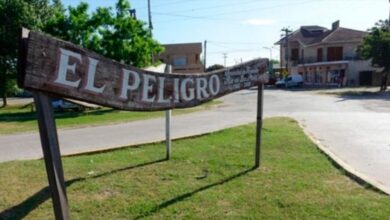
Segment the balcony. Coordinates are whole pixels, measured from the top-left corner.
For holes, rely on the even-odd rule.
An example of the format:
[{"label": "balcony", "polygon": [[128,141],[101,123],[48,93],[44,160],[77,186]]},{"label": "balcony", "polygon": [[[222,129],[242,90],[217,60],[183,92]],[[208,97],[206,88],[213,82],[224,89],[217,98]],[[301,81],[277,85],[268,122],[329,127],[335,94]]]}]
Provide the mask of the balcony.
[{"label": "balcony", "polygon": [[356,55],[357,56],[346,56],[341,60],[336,60],[328,61],[325,59],[321,61],[319,61],[318,62],[317,57],[305,57],[305,59],[294,60],[290,60],[290,62],[292,66],[296,66],[302,64],[307,64],[323,62],[343,61],[352,61],[363,60],[360,56]]}]

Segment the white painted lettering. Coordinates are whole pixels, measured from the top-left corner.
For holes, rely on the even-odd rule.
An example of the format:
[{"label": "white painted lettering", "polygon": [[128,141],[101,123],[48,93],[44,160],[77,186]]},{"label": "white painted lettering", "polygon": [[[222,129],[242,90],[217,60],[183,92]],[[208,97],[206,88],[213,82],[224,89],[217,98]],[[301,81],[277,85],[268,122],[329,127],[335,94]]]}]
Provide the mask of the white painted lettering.
[{"label": "white painted lettering", "polygon": [[105,88],[106,85],[104,85],[98,88],[99,87],[95,87],[94,82],[95,82],[96,68],[99,61],[95,59],[88,57],[89,61],[88,71],[87,76],[87,82],[85,88],[85,90],[87,90],[98,93],[102,93]]},{"label": "white painted lettering", "polygon": [[177,103],[179,102],[179,80],[178,78],[174,78],[174,89],[173,87],[174,93],[174,102]]},{"label": "white painted lettering", "polygon": [[159,81],[158,94],[158,103],[169,103],[171,98],[173,97],[170,97],[166,99],[164,99],[165,94],[164,93],[165,89],[164,85],[165,77],[158,77]]},{"label": "white painted lettering", "polygon": [[150,97],[149,96],[149,92],[153,91],[153,84],[150,83],[152,82],[156,82],[156,77],[152,75],[146,74],[144,74],[143,77],[143,88],[142,97],[142,101],[147,102],[154,102],[156,96],[154,95]]},{"label": "white painted lettering", "polygon": [[[122,69],[122,81],[121,90],[121,94],[119,97],[119,98],[124,99],[128,99],[128,91],[131,90],[135,90],[139,87],[140,83],[140,77],[138,73],[130,70],[124,69]],[[130,74],[131,74],[133,79],[133,82],[130,86],[129,84]]]},{"label": "white painted lettering", "polygon": [[[191,78],[185,78],[181,83],[180,89],[181,97],[184,101],[190,101],[194,99],[194,88],[188,88],[187,84],[188,85],[190,82],[193,86],[194,83],[194,80]],[[189,93],[188,95],[187,93],[187,88]]]},{"label": "white painted lettering", "polygon": [[60,61],[58,70],[58,74],[56,80],[53,82],[60,84],[77,88],[78,87],[80,83],[80,79],[75,81],[71,81],[67,80],[67,74],[75,74],[76,64],[77,63],[73,63],[71,66],[69,63],[69,57],[73,57],[79,60],[80,64],[81,62],[81,54],[77,53],[67,50],[60,48],[60,53],[61,53],[60,57]]},{"label": "white painted lettering", "polygon": [[[208,82],[207,84],[207,79],[202,77],[203,78],[197,78],[196,81],[196,89],[197,99],[200,100],[205,99],[209,97],[209,95],[206,90],[207,88]],[[202,97],[203,95],[203,99]]]},{"label": "white painted lettering", "polygon": [[220,90],[220,80],[218,76],[216,75],[212,75],[209,80],[209,90],[210,94],[214,96],[218,94]]}]

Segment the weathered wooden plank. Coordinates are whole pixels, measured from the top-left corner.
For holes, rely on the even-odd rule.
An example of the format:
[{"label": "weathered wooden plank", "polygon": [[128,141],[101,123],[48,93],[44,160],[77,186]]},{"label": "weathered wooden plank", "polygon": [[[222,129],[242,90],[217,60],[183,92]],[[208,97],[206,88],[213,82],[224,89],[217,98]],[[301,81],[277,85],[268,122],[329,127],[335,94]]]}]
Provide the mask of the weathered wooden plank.
[{"label": "weathered wooden plank", "polygon": [[30,32],[29,30],[25,28],[21,28],[20,30],[19,39],[19,52],[18,50],[19,56],[18,54],[19,57],[17,65],[18,69],[18,75],[17,82],[18,80],[18,85],[22,87],[24,80],[25,73],[24,75],[26,65],[27,53],[27,45],[29,33]]},{"label": "weathered wooden plank", "polygon": [[26,89],[39,90],[61,96],[125,110],[148,111],[192,107],[232,92],[258,85],[267,81],[268,78],[266,74],[267,64],[267,59],[257,59],[229,68],[205,74],[169,74],[157,73],[138,69],[129,65],[122,64],[85,49],[79,47],[71,43],[56,39],[32,30],[29,34],[23,69],[21,77],[22,81],[20,84]]},{"label": "weathered wooden plank", "polygon": [[60,220],[65,219],[70,219],[65,185],[62,165],[58,139],[57,131],[55,123],[53,110],[51,102],[51,98],[45,94],[41,92],[34,92],[34,98],[38,115],[38,122],[42,147],[43,151],[45,164],[52,197],[53,207],[56,219]]}]

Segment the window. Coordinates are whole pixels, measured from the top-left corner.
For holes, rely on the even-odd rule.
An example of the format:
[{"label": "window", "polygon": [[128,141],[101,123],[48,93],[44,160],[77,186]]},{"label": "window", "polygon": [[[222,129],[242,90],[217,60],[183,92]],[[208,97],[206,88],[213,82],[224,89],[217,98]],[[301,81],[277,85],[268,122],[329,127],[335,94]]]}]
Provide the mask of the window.
[{"label": "window", "polygon": [[343,58],[343,48],[341,47],[328,47],[327,52],[328,52],[327,57],[327,61],[335,61],[342,60]]},{"label": "window", "polygon": [[322,48],[318,48],[317,51],[317,62],[322,62],[323,60],[323,49]]},{"label": "window", "polygon": [[198,64],[199,62],[199,54],[196,54],[195,57],[195,63]]},{"label": "window", "polygon": [[291,50],[291,58],[289,58],[293,61],[298,61],[299,59],[299,49],[297,48],[295,48]]},{"label": "window", "polygon": [[174,58],[173,61],[173,65],[179,67],[185,66],[187,65],[187,61],[185,57],[176,57],[178,58]]}]

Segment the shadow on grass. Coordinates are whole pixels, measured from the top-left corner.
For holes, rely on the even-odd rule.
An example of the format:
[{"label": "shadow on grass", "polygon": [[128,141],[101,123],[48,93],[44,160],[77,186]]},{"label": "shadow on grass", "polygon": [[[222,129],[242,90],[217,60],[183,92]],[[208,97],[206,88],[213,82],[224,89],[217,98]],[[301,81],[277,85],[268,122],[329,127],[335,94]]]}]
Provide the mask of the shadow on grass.
[{"label": "shadow on grass", "polygon": [[[340,98],[341,98],[338,102],[342,102],[348,100],[377,100],[390,101],[390,92],[369,91],[368,91],[346,91],[344,92],[332,93]],[[329,93],[329,94],[333,94],[331,93]]]},{"label": "shadow on grass", "polygon": [[[30,121],[37,120],[37,116],[35,112],[19,112],[15,113],[6,113],[0,114],[0,121],[7,122],[25,122]],[[96,110],[88,112],[70,112],[72,111],[64,112],[55,112],[55,117],[56,119],[60,119],[73,118],[83,116],[93,116],[102,115],[115,111],[117,111],[113,109],[106,109],[102,110]]]},{"label": "shadow on grass", "polygon": [[219,181],[199,188],[187,193],[185,193],[169,200],[165,201],[158,205],[148,212],[136,217],[135,219],[140,219],[145,218],[154,214],[158,212],[163,209],[182,201],[198,193],[216,186],[222,185],[242,176],[256,169],[257,168],[253,167],[252,168],[242,171],[241,172],[227,178],[223,179]]},{"label": "shadow on grass", "polygon": [[[9,208],[5,210],[0,213],[0,219],[23,219],[32,211],[47,200],[51,198],[51,195],[49,186],[45,187],[19,204]],[[71,180],[65,181],[65,186],[68,187],[75,183],[83,181],[90,179],[94,179],[114,174],[120,172],[133,169],[142,167],[166,161],[166,159],[162,159],[158,160],[135,165],[130,166],[114,170],[97,175],[89,177],[75,178]]]}]

